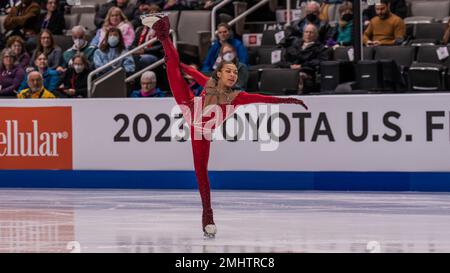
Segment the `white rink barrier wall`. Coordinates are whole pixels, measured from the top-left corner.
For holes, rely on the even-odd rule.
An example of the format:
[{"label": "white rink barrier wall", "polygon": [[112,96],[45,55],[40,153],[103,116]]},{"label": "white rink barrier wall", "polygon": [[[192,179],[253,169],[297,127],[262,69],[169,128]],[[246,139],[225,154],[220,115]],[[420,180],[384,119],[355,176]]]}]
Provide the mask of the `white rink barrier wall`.
[{"label": "white rink barrier wall", "polygon": [[[298,105],[253,105],[240,107],[216,132],[217,138],[213,140],[209,165],[212,187],[218,189],[300,189],[323,190],[385,190],[450,191],[450,94],[430,94],[315,96],[303,97],[310,110],[306,111]],[[143,99],[0,100],[0,167],[2,176],[0,187],[97,187],[120,188],[196,188],[196,182],[193,170],[191,143],[186,138],[189,134],[173,98]]]}]

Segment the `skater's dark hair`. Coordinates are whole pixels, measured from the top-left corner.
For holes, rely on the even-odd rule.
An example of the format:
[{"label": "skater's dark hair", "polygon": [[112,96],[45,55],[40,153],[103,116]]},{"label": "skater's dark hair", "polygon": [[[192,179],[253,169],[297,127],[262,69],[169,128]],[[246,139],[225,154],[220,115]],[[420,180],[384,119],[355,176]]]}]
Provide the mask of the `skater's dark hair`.
[{"label": "skater's dark hair", "polygon": [[230,64],[231,64],[235,66],[237,65],[234,62],[230,61],[221,61],[213,72],[211,76],[216,82],[219,80],[219,76],[218,78],[217,73],[221,71],[225,65]]},{"label": "skater's dark hair", "polygon": [[[237,65],[233,62],[227,61],[223,61],[219,63],[217,67],[212,74],[210,79],[207,82],[205,86],[207,96],[208,95],[218,94],[217,93],[217,89],[219,78],[217,75],[217,73],[221,71],[225,65],[231,64],[235,66]],[[233,88],[228,88],[230,89],[225,91],[227,92],[229,92],[233,91]]]}]

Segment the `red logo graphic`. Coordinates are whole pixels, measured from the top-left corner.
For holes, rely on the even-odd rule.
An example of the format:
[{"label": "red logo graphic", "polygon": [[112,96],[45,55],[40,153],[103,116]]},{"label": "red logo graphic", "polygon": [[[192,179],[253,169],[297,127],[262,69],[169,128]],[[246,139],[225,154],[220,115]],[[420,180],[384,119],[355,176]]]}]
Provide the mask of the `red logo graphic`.
[{"label": "red logo graphic", "polygon": [[71,107],[0,107],[0,169],[72,169],[72,116]]}]

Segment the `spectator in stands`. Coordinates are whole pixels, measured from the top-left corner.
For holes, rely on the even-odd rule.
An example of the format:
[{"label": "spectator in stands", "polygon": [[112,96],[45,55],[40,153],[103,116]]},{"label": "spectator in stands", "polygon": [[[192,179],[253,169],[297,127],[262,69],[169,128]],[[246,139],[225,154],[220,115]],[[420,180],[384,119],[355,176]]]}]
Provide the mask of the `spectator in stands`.
[{"label": "spectator in stands", "polygon": [[14,50],[7,48],[2,51],[1,55],[0,74],[0,96],[15,96],[17,92],[23,78],[24,78],[25,72],[23,68],[16,63],[17,59]]},{"label": "spectator in stands", "polygon": [[142,25],[140,16],[146,14],[154,13],[157,12],[161,12],[161,8],[159,5],[152,3],[155,1],[151,0],[143,0],[139,2],[138,7],[135,11],[135,12],[132,19],[130,19],[134,29],[136,29]]},{"label": "spectator in stands", "polygon": [[344,1],[339,7],[339,21],[337,26],[333,28],[333,32],[332,37],[327,42],[327,46],[333,47],[338,46],[348,46],[352,44],[353,38],[353,4],[349,1]]},{"label": "spectator in stands", "polygon": [[107,31],[112,28],[118,28],[121,32],[124,42],[126,48],[128,49],[132,44],[134,40],[135,36],[133,27],[119,7],[112,7],[109,11],[107,15],[103,25],[101,29],[97,30],[96,36],[92,40],[90,44],[97,47],[101,44],[105,37]]},{"label": "spectator in stands", "polygon": [[303,39],[299,39],[293,43],[290,47],[286,48],[284,52],[284,61],[279,62],[276,66],[283,68],[300,69],[301,81],[299,85],[299,92],[308,93],[316,90],[315,81],[315,75],[319,68],[320,62],[325,61],[330,59],[330,51],[321,44],[318,40],[318,31],[316,26],[312,24],[308,24],[303,33]]},{"label": "spectator in stands", "polygon": [[43,77],[40,73],[36,71],[31,71],[27,76],[27,85],[28,87],[20,92],[17,96],[17,97],[22,99],[27,98],[56,98],[54,94],[45,88],[45,85],[43,85],[43,81],[44,81]]},{"label": "spectator in stands", "polygon": [[[37,71],[41,74],[43,78],[43,82],[45,89],[46,89],[52,92],[56,90],[59,85],[60,81],[60,77],[58,71],[55,70],[48,67],[48,61],[47,57],[44,53],[40,53],[35,55],[33,60],[34,62],[34,66],[27,69],[28,74],[33,71]],[[26,76],[19,87],[19,92],[24,89],[29,88],[27,78]]]},{"label": "spectator in stands", "polygon": [[[303,36],[303,32],[308,24],[314,24],[318,30],[319,36],[319,40],[323,43],[330,37],[329,33],[331,29],[327,21],[322,21],[320,18],[320,4],[315,1],[307,2],[305,9],[305,17],[299,20],[296,20],[292,22],[290,27],[288,28],[288,32],[287,36],[289,41],[293,41],[295,37],[299,38]],[[291,44],[289,42],[287,45]]]},{"label": "spectator in stands", "polygon": [[61,90],[66,96],[71,98],[80,97],[87,97],[87,80],[88,76],[91,71],[89,62],[85,55],[81,53],[76,53],[70,61],[69,67],[64,76]]},{"label": "spectator in stands", "polygon": [[25,43],[23,39],[19,36],[11,36],[7,41],[7,48],[9,48],[13,50],[16,56],[17,61],[19,66],[25,69],[30,65],[30,56],[26,50],[25,49]]},{"label": "spectator in stands", "polygon": [[114,0],[109,2],[102,5],[101,6],[95,16],[95,18],[94,22],[97,28],[101,28],[104,25],[105,19],[109,11],[112,7],[118,7],[122,12],[127,20],[133,18],[133,15],[136,7],[134,5],[130,4],[128,0]]},{"label": "spectator in stands", "polygon": [[[44,30],[39,34],[38,39],[37,48],[33,51],[32,58],[33,62],[35,61],[36,54],[44,53],[48,60],[48,67],[52,69],[56,69],[57,67],[61,66],[63,61],[62,56],[62,49],[54,43],[54,39],[52,33],[48,30]],[[30,63],[31,66],[33,63]]]},{"label": "spectator in stands", "polygon": [[64,14],[60,12],[58,8],[59,6],[59,1],[57,0],[47,0],[46,7],[47,12],[40,14],[39,19],[39,25],[41,29],[42,30],[46,29],[50,30],[53,35],[62,35],[65,28],[65,23]]},{"label": "spectator in stands", "polygon": [[87,58],[90,63],[92,63],[94,54],[96,47],[89,45],[86,35],[86,29],[82,26],[78,25],[73,27],[71,32],[74,45],[63,53],[63,66],[67,68],[70,62],[75,55],[81,53]]},{"label": "spectator in stands", "polygon": [[165,2],[165,0],[137,0],[137,5],[139,6],[140,4],[145,2],[146,3],[149,5],[156,5],[160,7],[161,9]]},{"label": "spectator in stands", "polygon": [[[390,0],[390,11],[394,14],[398,16],[403,19],[407,17],[408,13],[408,8],[405,0]],[[377,5],[373,4],[363,11],[363,17],[364,25],[367,26],[370,22],[370,20],[376,16],[377,16],[376,10],[376,6]],[[375,2],[377,1],[372,1]]]},{"label": "spectator in stands", "polygon": [[[135,53],[134,58],[138,65],[140,69],[148,66],[155,62],[163,56],[162,50],[162,46],[158,40],[154,44],[149,45]],[[141,26],[137,28],[134,42],[133,43],[133,47],[137,47],[150,40],[155,37],[153,30],[147,26]],[[159,7],[155,5],[152,5],[148,12],[151,13],[159,12],[161,11]]]},{"label": "spectator in stands", "polygon": [[164,97],[165,93],[159,89],[156,85],[157,85],[157,79],[156,74],[152,71],[147,71],[142,74],[140,81],[141,86],[141,90],[134,90],[130,95],[130,97]]},{"label": "spectator in stands", "polygon": [[220,53],[213,67],[215,70],[219,64],[222,60],[230,62],[233,62],[236,66],[238,70],[238,79],[237,84],[236,82],[237,87],[245,89],[246,88],[249,75],[248,74],[248,69],[246,65],[240,62],[237,56],[235,48],[230,44],[226,43],[224,43],[220,49]]},{"label": "spectator in stands", "polygon": [[319,16],[322,21],[333,22],[333,23],[339,21],[339,18],[336,18],[336,14],[333,12],[345,1],[341,0],[323,0],[321,3],[320,16]]},{"label": "spectator in stands", "polygon": [[[94,54],[94,62],[95,68],[99,68],[123,54],[127,52],[122,36],[120,29],[116,28],[110,28],[106,33],[105,37],[101,43],[99,47]],[[123,59],[117,63],[112,65],[111,68],[112,69],[121,65],[127,73],[132,73],[135,69],[135,65],[132,56],[128,56]]]},{"label": "spectator in stands", "polygon": [[231,27],[226,23],[220,23],[217,28],[217,38],[212,44],[209,49],[206,57],[203,64],[202,71],[205,72],[209,72],[214,70],[213,66],[214,66],[216,60],[219,55],[220,49],[225,43],[231,44],[235,49],[237,53],[237,56],[240,62],[248,66],[248,54],[247,50],[241,41],[237,39],[232,37],[231,31]]},{"label": "spectator in stands", "polygon": [[18,35],[25,39],[31,38],[39,32],[40,28],[38,22],[40,11],[39,5],[31,0],[22,0],[20,5],[11,8],[11,9],[4,21],[4,27],[7,32],[7,37],[14,35]]},{"label": "spectator in stands", "polygon": [[390,0],[382,0],[375,5],[377,16],[371,20],[369,25],[365,31],[363,41],[366,46],[393,45],[400,44],[403,42],[406,32],[406,28],[405,24],[401,18],[394,14],[390,10]]},{"label": "spectator in stands", "polygon": [[178,0],[166,0],[166,2],[163,6],[163,10],[185,10],[189,8],[180,1]]}]

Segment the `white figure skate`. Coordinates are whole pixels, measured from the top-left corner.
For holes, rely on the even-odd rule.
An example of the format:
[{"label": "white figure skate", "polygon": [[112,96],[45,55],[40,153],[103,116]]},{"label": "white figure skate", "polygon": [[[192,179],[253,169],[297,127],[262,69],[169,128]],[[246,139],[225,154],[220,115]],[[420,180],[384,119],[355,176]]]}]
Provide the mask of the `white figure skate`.
[{"label": "white figure skate", "polygon": [[169,13],[153,13],[149,14],[145,14],[140,16],[141,22],[144,25],[150,27],[148,28],[152,28],[153,24],[155,23],[162,18],[165,17],[169,15]]},{"label": "white figure skate", "polygon": [[215,238],[215,234],[217,233],[217,229],[215,225],[213,224],[209,224],[205,226],[204,231],[204,236],[207,238]]}]

